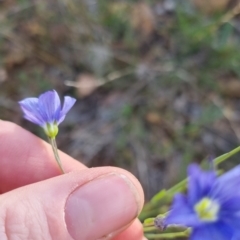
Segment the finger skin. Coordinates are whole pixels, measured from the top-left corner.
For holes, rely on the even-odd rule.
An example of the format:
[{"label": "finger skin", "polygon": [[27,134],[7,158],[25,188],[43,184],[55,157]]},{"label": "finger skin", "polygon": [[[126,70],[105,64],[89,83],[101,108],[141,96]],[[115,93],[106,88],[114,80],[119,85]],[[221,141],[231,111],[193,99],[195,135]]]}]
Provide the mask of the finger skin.
[{"label": "finger skin", "polygon": [[[22,128],[13,123],[4,121],[0,121],[0,191],[1,193],[29,184],[53,177],[61,174],[61,173],[55,159],[50,145]],[[75,160],[66,154],[60,151],[60,157],[65,171],[68,172],[76,170],[80,170],[86,168],[83,164]]]},{"label": "finger skin", "polygon": [[[1,166],[0,171],[0,192],[3,193],[26,185],[34,183],[60,175],[60,172],[53,155],[52,150],[50,145],[22,128],[13,123],[0,120],[0,162]],[[84,165],[65,154],[60,151],[60,155],[65,171],[67,172],[86,169]],[[135,239],[130,237],[137,234],[142,235],[142,229],[134,225],[125,231],[128,233],[122,233],[125,238],[128,234],[130,239]],[[126,172],[132,180],[139,191],[142,201],[144,199],[141,187],[138,182],[130,173]],[[112,171],[112,168],[106,167],[102,168],[98,168],[99,174],[103,171]],[[122,170],[114,167],[114,171],[121,172]]]},{"label": "finger skin", "polygon": [[143,238],[143,230],[141,222],[137,219],[135,219],[135,221],[125,230],[114,238],[112,239],[115,240],[142,240]]},{"label": "finger skin", "polygon": [[[3,232],[3,228],[0,228],[0,239],[14,239],[25,239],[48,240],[55,239],[59,240],[72,239],[66,226],[65,217],[66,202],[71,194],[77,189],[84,187],[87,183],[100,180],[105,176],[115,172],[127,175],[132,182],[136,181],[133,176],[124,170],[108,167],[110,168],[102,168],[88,169],[69,173],[11,191],[1,195],[0,200],[1,207],[0,212],[0,226],[5,226]],[[127,211],[123,219],[120,219],[113,221],[110,217],[108,222],[104,222],[102,226],[94,225],[95,218],[92,219],[93,223],[91,223],[93,227],[90,232],[91,237],[83,238],[80,237],[75,240],[94,240],[105,236],[109,232],[102,232],[103,227],[111,232],[121,228],[128,224],[134,216],[128,216]],[[143,197],[139,195],[137,202],[140,210],[141,210],[143,203]],[[114,200],[114,196],[109,195]],[[103,204],[99,202],[99,207]],[[114,218],[114,213],[110,215]],[[136,186],[137,189],[142,187]],[[122,194],[124,195],[125,190]]]}]

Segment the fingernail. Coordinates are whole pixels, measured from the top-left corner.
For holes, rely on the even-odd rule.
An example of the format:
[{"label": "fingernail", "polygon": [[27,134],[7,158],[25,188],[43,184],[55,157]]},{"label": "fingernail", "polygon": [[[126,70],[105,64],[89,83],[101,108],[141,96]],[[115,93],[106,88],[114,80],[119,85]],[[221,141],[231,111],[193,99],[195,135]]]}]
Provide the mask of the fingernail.
[{"label": "fingernail", "polygon": [[107,235],[112,232],[113,232],[126,225],[137,216],[139,209],[138,207],[139,199],[138,193],[135,187],[125,175],[112,174],[108,175],[102,176],[78,188],[68,197],[65,208],[65,219],[67,228],[72,238],[76,240],[94,240]]}]

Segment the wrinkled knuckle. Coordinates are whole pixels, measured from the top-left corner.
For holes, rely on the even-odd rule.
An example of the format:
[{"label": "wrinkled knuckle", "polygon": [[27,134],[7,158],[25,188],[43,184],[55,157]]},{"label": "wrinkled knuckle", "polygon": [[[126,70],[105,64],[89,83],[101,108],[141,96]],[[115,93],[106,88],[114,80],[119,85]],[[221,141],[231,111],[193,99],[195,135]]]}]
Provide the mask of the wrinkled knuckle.
[{"label": "wrinkled knuckle", "polygon": [[37,240],[41,240],[52,239],[49,233],[48,228],[48,222],[44,213],[35,203],[33,207],[33,204],[24,202],[23,205],[20,201],[16,206],[8,206],[1,210],[0,211],[0,240],[28,240],[32,239]]},{"label": "wrinkled knuckle", "polygon": [[[29,234],[27,233],[26,233],[24,228],[21,227],[23,227],[25,223],[22,222],[22,217],[24,216],[16,215],[14,211],[15,209],[15,207],[13,207],[14,209],[6,208],[1,211],[0,216],[0,226],[1,230],[0,235],[0,239],[9,240],[17,239],[21,240]],[[16,213],[18,212],[17,210]]]}]

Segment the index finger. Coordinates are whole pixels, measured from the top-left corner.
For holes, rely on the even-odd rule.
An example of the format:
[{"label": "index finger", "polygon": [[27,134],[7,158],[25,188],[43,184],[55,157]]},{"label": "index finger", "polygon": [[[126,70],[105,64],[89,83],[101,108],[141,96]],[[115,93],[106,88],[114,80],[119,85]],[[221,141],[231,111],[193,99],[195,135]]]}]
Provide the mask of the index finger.
[{"label": "index finger", "polygon": [[[1,193],[29,184],[44,180],[61,174],[61,173],[55,159],[50,145],[19,126],[13,123],[0,120],[0,191]],[[75,170],[80,170],[87,167],[75,160],[66,154],[60,151],[59,154],[65,171],[68,172]]]}]

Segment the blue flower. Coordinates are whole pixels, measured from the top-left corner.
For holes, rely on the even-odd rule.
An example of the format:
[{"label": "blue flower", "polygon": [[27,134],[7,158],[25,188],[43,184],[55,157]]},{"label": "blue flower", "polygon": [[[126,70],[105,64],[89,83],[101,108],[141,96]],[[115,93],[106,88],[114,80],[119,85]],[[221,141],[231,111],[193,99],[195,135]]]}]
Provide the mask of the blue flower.
[{"label": "blue flower", "polygon": [[77,99],[67,96],[64,97],[64,103],[62,107],[61,106],[60,98],[55,90],[52,91],[48,91],[40,95],[39,98],[27,98],[19,102],[22,110],[23,110],[25,119],[26,119],[42,127],[47,135],[51,138],[53,138],[57,135],[58,131],[58,125],[64,120],[67,113],[72,107]]},{"label": "blue flower", "polygon": [[240,240],[240,166],[238,166],[226,173],[218,177],[214,171],[202,171],[196,163],[189,166],[188,173],[188,195],[176,194],[173,203],[172,208],[164,221],[165,225],[179,225],[192,228],[190,240]]}]

